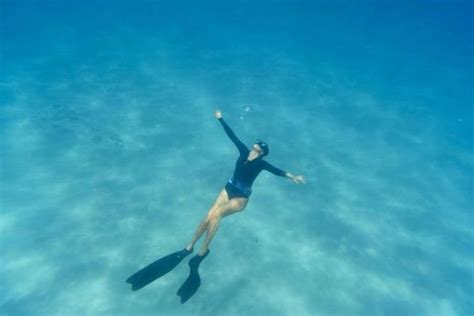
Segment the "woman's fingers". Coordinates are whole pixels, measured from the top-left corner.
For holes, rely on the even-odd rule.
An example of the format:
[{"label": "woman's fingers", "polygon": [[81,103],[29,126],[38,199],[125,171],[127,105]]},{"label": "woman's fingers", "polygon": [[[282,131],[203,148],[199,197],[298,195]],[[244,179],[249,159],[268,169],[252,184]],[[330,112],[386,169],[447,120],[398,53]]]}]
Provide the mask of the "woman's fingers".
[{"label": "woman's fingers", "polygon": [[297,176],[294,178],[294,182],[298,184],[304,184],[305,182],[305,180],[303,176]]}]

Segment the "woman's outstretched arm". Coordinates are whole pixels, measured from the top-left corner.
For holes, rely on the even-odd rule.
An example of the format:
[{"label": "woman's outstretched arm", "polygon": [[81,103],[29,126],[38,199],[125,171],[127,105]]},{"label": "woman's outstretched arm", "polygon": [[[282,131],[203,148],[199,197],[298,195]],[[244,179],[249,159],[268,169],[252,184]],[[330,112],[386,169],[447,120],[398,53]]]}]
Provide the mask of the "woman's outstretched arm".
[{"label": "woman's outstretched arm", "polygon": [[238,149],[241,155],[246,155],[249,151],[243,142],[241,142],[232,130],[227,124],[224,120],[222,116],[222,112],[220,110],[216,110],[215,115],[215,116],[220,122],[224,128],[225,131],[228,136],[236,146]]},{"label": "woman's outstretched arm", "polygon": [[280,169],[276,167],[265,161],[264,169],[278,176],[286,177],[287,178],[293,181],[294,183],[299,184],[304,184],[305,180],[303,176],[296,176],[290,173]]}]

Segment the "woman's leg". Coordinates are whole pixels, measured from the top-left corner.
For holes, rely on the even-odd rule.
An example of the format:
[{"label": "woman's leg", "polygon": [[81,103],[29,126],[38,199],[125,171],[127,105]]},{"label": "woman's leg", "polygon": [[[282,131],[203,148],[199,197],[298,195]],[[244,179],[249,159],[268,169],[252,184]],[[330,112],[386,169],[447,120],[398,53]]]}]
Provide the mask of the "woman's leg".
[{"label": "woman's leg", "polygon": [[190,251],[192,250],[195,244],[200,238],[203,234],[208,228],[209,221],[208,220],[210,214],[216,209],[220,207],[229,201],[229,199],[226,191],[223,189],[219,194],[214,203],[209,210],[208,215],[202,220],[200,224],[196,230],[191,242],[190,243],[186,248],[189,252]]},{"label": "woman's leg", "polygon": [[188,251],[192,251],[193,248],[195,244],[200,238],[207,229],[208,227],[207,215],[206,218],[204,218],[196,230],[193,237],[191,242],[190,243],[186,248]]},{"label": "woman's leg", "polygon": [[203,256],[207,251],[209,245],[212,239],[217,231],[221,219],[226,216],[243,210],[246,206],[248,202],[248,198],[235,198],[208,214],[207,219],[208,224],[206,238],[201,247],[201,249],[198,254],[199,256]]}]

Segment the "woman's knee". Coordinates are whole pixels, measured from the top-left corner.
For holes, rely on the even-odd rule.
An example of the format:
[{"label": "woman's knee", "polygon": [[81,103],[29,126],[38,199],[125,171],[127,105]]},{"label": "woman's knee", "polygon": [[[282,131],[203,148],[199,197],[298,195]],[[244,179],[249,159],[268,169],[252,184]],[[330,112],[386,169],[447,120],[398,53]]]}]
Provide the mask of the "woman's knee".
[{"label": "woman's knee", "polygon": [[219,221],[222,216],[221,213],[218,208],[210,212],[209,213],[207,216],[206,221],[208,223],[212,222]]},{"label": "woman's knee", "polygon": [[213,221],[214,222],[221,220],[222,218],[230,213],[232,213],[233,207],[234,206],[230,204],[232,203],[228,203],[224,205],[215,209],[208,213],[207,220],[208,223]]}]

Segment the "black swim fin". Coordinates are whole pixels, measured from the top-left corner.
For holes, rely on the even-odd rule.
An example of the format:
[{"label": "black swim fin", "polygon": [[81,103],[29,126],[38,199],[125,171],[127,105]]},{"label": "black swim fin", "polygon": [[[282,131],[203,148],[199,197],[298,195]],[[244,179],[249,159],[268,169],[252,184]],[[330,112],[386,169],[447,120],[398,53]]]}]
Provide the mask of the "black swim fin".
[{"label": "black swim fin", "polygon": [[197,291],[201,284],[201,279],[198,270],[200,264],[210,252],[209,248],[203,256],[195,255],[189,262],[190,269],[190,273],[188,277],[178,291],[177,295],[181,297],[181,303],[183,304],[193,296]]},{"label": "black swim fin", "polygon": [[134,291],[138,290],[152,282],[157,279],[163,276],[175,268],[185,257],[192,252],[184,249],[168,255],[157,260],[134,274],[127,279],[126,282],[132,284],[132,290]]}]

